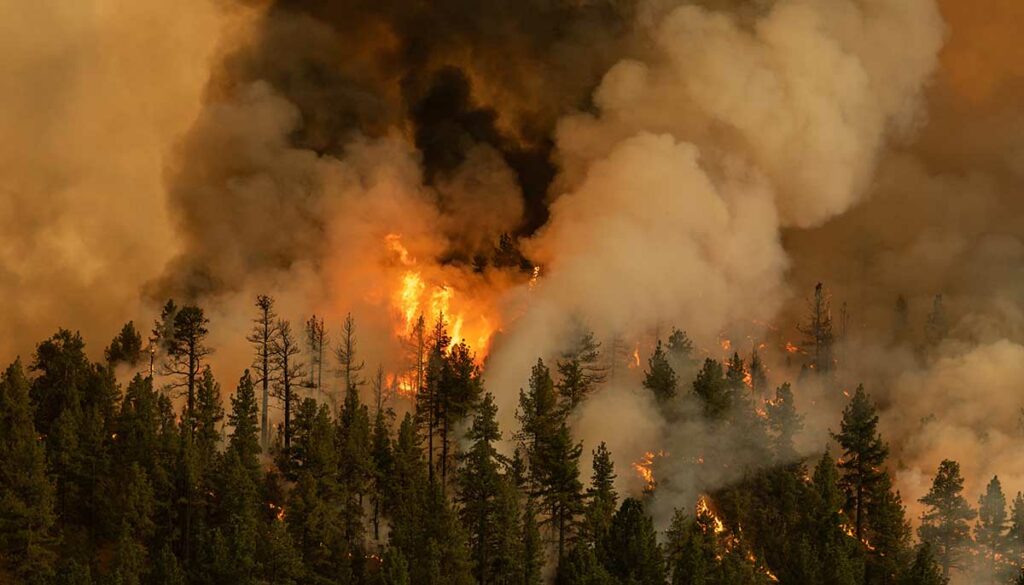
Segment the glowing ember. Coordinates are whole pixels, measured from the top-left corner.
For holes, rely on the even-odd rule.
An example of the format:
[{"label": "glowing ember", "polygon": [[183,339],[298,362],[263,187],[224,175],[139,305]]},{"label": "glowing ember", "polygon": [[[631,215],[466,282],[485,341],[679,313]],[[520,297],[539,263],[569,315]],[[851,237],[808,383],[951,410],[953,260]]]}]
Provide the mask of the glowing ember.
[{"label": "glowing ember", "polygon": [[727,339],[722,339],[720,343],[723,352],[727,352],[731,350],[732,346],[731,340]]},{"label": "glowing ember", "polygon": [[799,347],[795,345],[791,342],[787,341],[785,347],[785,349],[787,352],[792,354],[800,351]]},{"label": "glowing ember", "polygon": [[534,266],[529,282],[528,286],[529,290],[533,290],[538,282],[541,272],[541,266]]}]

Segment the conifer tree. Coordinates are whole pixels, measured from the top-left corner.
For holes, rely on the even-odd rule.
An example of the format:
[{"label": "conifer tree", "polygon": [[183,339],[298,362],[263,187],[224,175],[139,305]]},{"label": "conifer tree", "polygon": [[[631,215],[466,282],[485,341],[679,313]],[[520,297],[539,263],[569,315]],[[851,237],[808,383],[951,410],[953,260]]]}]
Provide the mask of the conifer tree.
[{"label": "conifer tree", "polygon": [[323,367],[324,357],[329,341],[323,317],[318,318],[314,313],[305,323],[305,332],[307,348],[309,355],[309,378],[308,385],[317,396],[321,396],[323,391]]},{"label": "conifer tree", "polygon": [[712,359],[707,358],[693,383],[693,389],[701,404],[705,418],[715,421],[722,420],[728,411],[732,403],[732,394],[729,388],[720,363]]},{"label": "conifer tree", "polygon": [[346,392],[344,403],[338,417],[336,435],[337,449],[339,454],[338,469],[338,481],[342,485],[345,499],[342,511],[346,539],[353,543],[361,540],[363,535],[363,499],[369,489],[374,474],[370,423],[368,409],[360,400],[358,388],[353,385]]},{"label": "conifer tree", "polygon": [[1011,506],[1007,536],[1010,557],[1015,564],[1020,565],[1024,565],[1024,494],[1018,492],[1013,501]]},{"label": "conifer tree", "polygon": [[437,404],[439,433],[441,448],[440,462],[442,487],[447,485],[448,470],[451,457],[452,429],[463,420],[477,402],[482,391],[481,374],[471,350],[466,344],[460,342],[451,348],[443,365],[442,372],[442,381],[438,388]]},{"label": "conifer tree", "polygon": [[204,359],[212,352],[204,343],[209,332],[207,326],[209,322],[201,308],[194,306],[184,306],[175,314],[174,321],[173,337],[167,341],[167,350],[168,360],[164,365],[163,374],[172,378],[171,386],[175,388],[184,388],[186,395],[185,425],[187,441],[191,441],[195,423],[195,404],[197,387],[203,370]]},{"label": "conifer tree", "polygon": [[899,585],[946,585],[948,581],[942,574],[928,543],[922,543],[917,549],[913,562],[907,569],[899,581]]},{"label": "conifer tree", "polygon": [[595,546],[602,541],[609,529],[618,504],[618,495],[614,487],[614,481],[616,477],[610,453],[605,443],[601,442],[593,452],[593,469],[590,485],[587,490],[582,531],[583,541],[590,546]]},{"label": "conifer tree", "polygon": [[576,331],[568,349],[562,353],[556,364],[560,379],[557,388],[559,392],[562,407],[568,411],[575,409],[593,390],[595,386],[605,381],[606,371],[600,362],[600,342],[596,341],[592,332],[577,324]]},{"label": "conifer tree", "polygon": [[774,455],[778,462],[793,462],[797,457],[794,444],[794,438],[803,429],[803,416],[798,413],[795,406],[793,393],[790,384],[786,382],[776,388],[775,397],[766,403],[767,426],[770,433]]},{"label": "conifer tree", "polygon": [[666,579],[664,560],[658,543],[652,521],[645,511],[640,501],[633,498],[626,498],[613,519],[610,529],[603,541],[601,559],[610,574],[620,582],[642,585],[662,585]]},{"label": "conifer tree", "polygon": [[756,346],[752,351],[749,367],[751,394],[756,397],[759,397],[768,390],[767,369],[759,354]]},{"label": "conifer tree", "polygon": [[991,582],[995,582],[1000,569],[997,565],[1007,551],[1006,543],[1007,520],[1006,499],[997,475],[988,484],[985,493],[979,498],[978,507],[978,518],[975,528],[975,539],[988,566],[989,577]]},{"label": "conifer tree", "polygon": [[540,505],[550,513],[547,521],[555,532],[558,556],[559,560],[563,559],[576,530],[578,516],[582,511],[582,486],[579,479],[579,459],[583,446],[573,441],[567,424],[563,420],[557,432],[544,447],[539,466],[535,469],[539,478],[538,494]]},{"label": "conifer tree", "polygon": [[823,375],[832,369],[833,361],[832,348],[834,340],[830,307],[830,299],[824,288],[823,284],[819,282],[815,287],[813,299],[809,303],[809,312],[806,323],[798,326],[798,330],[805,336],[803,347],[812,360],[807,366],[815,372]]},{"label": "conifer tree", "polygon": [[290,322],[279,320],[276,325],[270,347],[271,355],[271,375],[274,382],[275,396],[282,401],[284,414],[283,423],[283,439],[285,453],[290,449],[292,436],[291,429],[292,407],[297,398],[295,392],[301,379],[305,374],[305,364],[299,360],[300,349],[291,331]]},{"label": "conifer tree", "polygon": [[977,515],[962,495],[963,481],[958,463],[950,460],[943,460],[940,465],[929,492],[918,501],[929,507],[923,514],[918,532],[921,540],[930,544],[941,567],[943,576],[948,579],[952,568],[962,568],[963,559],[971,545],[969,521]]},{"label": "conifer tree", "polygon": [[503,573],[510,571],[514,564],[511,554],[518,537],[515,533],[515,515],[505,513],[509,507],[513,507],[514,495],[507,487],[506,480],[501,471],[503,461],[494,444],[502,438],[496,421],[497,411],[492,395],[487,392],[478,407],[467,435],[470,446],[462,458],[462,467],[456,482],[458,490],[459,515],[468,536],[469,550],[475,578],[480,585],[499,582]]},{"label": "conifer tree", "polygon": [[0,461],[5,462],[0,468],[0,572],[27,583],[46,583],[52,575],[55,557],[52,547],[54,543],[54,490],[47,476],[44,450],[33,424],[32,404],[29,395],[29,385],[19,361],[15,361],[0,377]]},{"label": "conifer tree", "polygon": [[692,374],[696,364],[694,357],[693,357],[695,349],[692,341],[685,332],[674,327],[667,341],[667,354],[670,364],[677,374],[687,378]]},{"label": "conifer tree", "polygon": [[266,295],[258,295],[256,301],[257,317],[253,319],[253,327],[247,338],[254,349],[254,360],[251,366],[256,377],[254,381],[262,386],[261,403],[261,425],[260,444],[264,451],[268,450],[270,439],[270,434],[268,413],[272,372],[272,341],[274,337],[277,320],[277,316],[273,309],[274,299]]},{"label": "conifer tree", "polygon": [[377,408],[371,440],[372,457],[373,481],[371,492],[373,536],[374,540],[380,540],[380,524],[382,509],[386,499],[393,470],[393,457],[388,418],[389,413]]},{"label": "conifer tree", "polygon": [[675,397],[678,381],[675,373],[670,364],[659,340],[653,353],[648,362],[648,369],[644,373],[643,386],[652,392],[659,404],[664,405],[668,403]]},{"label": "conifer tree", "polygon": [[843,471],[839,483],[846,496],[846,509],[854,524],[854,535],[859,540],[864,540],[870,506],[883,497],[886,477],[883,466],[889,451],[877,431],[878,417],[874,406],[861,384],[844,410],[840,433],[833,436],[843,449],[839,467]]},{"label": "conifer tree", "polygon": [[135,327],[133,322],[129,321],[122,328],[118,334],[104,351],[104,355],[108,363],[113,366],[122,363],[133,367],[138,365],[141,361],[142,357],[142,340],[141,335]]},{"label": "conifer tree", "polygon": [[357,388],[363,384],[361,373],[365,366],[364,362],[358,360],[358,346],[355,321],[352,315],[348,312],[342,326],[342,332],[335,352],[339,367],[338,372],[343,384],[343,393],[347,393],[350,388]]}]

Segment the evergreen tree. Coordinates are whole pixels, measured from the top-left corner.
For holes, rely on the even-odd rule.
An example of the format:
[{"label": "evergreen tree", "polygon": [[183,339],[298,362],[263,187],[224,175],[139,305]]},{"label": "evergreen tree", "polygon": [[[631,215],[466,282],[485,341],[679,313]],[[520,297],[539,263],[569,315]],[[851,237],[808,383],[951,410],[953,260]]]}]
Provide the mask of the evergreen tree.
[{"label": "evergreen tree", "polygon": [[290,449],[292,436],[291,421],[293,404],[296,400],[295,391],[305,373],[305,364],[299,360],[300,349],[291,331],[290,322],[278,320],[270,346],[271,358],[271,375],[274,382],[275,397],[282,401],[284,414],[283,423],[283,439],[285,453]]},{"label": "evergreen tree", "polygon": [[509,507],[514,508],[514,493],[510,490],[500,470],[503,462],[495,447],[501,436],[496,419],[497,411],[492,395],[487,392],[477,409],[467,436],[470,446],[462,457],[463,465],[457,480],[459,509],[459,515],[468,536],[470,556],[477,583],[484,584],[498,582],[503,574],[507,574],[515,564],[512,554],[519,537],[515,533],[516,515],[506,513]]},{"label": "evergreen tree", "polygon": [[985,493],[979,498],[978,509],[978,518],[975,528],[975,538],[977,543],[982,550],[983,559],[987,562],[990,580],[994,583],[1001,568],[997,566],[1007,551],[1006,541],[1007,522],[1006,499],[997,475],[988,484]]},{"label": "evergreen tree", "polygon": [[583,526],[581,532],[585,543],[590,546],[595,546],[603,540],[609,529],[618,504],[618,495],[614,487],[614,481],[616,477],[612,460],[605,443],[601,442],[593,454],[593,469],[590,486],[587,490]]},{"label": "evergreen tree", "polygon": [[47,476],[44,450],[33,424],[32,404],[29,395],[29,385],[19,361],[15,361],[0,377],[0,461],[5,462],[0,468],[0,574],[27,583],[45,583],[53,576],[54,560],[54,490]]},{"label": "evergreen tree", "polygon": [[1018,492],[1012,503],[1010,513],[1007,537],[1010,557],[1015,565],[1024,565],[1024,494]]},{"label": "evergreen tree", "polygon": [[813,299],[809,303],[809,314],[806,323],[798,326],[798,330],[805,336],[803,347],[811,359],[807,367],[820,374],[828,373],[832,368],[833,363],[832,348],[834,340],[830,307],[830,298],[820,281],[815,288]]},{"label": "evergreen tree", "polygon": [[946,585],[949,581],[942,574],[931,551],[931,546],[927,543],[922,543],[917,549],[913,563],[907,569],[901,577],[898,585]]},{"label": "evergreen tree", "polygon": [[962,568],[963,559],[971,545],[969,521],[977,515],[962,495],[963,487],[963,480],[958,462],[944,459],[940,465],[929,492],[918,501],[929,507],[921,517],[921,525],[918,530],[921,540],[930,544],[942,569],[943,576],[948,578],[952,568]]},{"label": "evergreen tree", "polygon": [[277,316],[273,309],[274,300],[266,295],[258,295],[256,301],[257,317],[253,319],[253,327],[247,338],[254,349],[254,359],[252,365],[252,369],[256,376],[255,382],[262,386],[261,403],[261,425],[260,444],[264,451],[268,450],[270,438],[268,412],[272,371],[272,341],[274,337],[277,320]]},{"label": "evergreen tree", "polygon": [[886,477],[883,467],[889,450],[877,432],[878,416],[874,405],[860,384],[844,411],[840,433],[833,435],[844,451],[838,466],[843,471],[839,483],[846,496],[846,509],[854,524],[854,534],[858,540],[864,540],[869,507],[883,497]]},{"label": "evergreen tree", "polygon": [[790,462],[796,460],[797,456],[794,444],[794,437],[803,429],[803,416],[797,412],[790,383],[786,382],[776,388],[775,397],[766,403],[767,426],[770,433],[774,455],[778,462]]},{"label": "evergreen tree", "polygon": [[564,561],[559,564],[555,581],[556,585],[617,585],[618,581],[604,567],[592,547],[580,543],[572,549]]},{"label": "evergreen tree", "polygon": [[767,369],[759,354],[756,346],[752,351],[749,369],[751,394],[752,392],[753,396],[759,397],[768,390]]},{"label": "evergreen tree", "polygon": [[371,491],[373,538],[380,541],[380,524],[382,509],[386,499],[393,470],[393,457],[389,426],[387,418],[388,413],[378,408],[375,419],[371,441],[372,456],[373,482]]},{"label": "evergreen tree", "polygon": [[482,391],[481,373],[468,346],[461,342],[451,348],[443,365],[442,372],[442,381],[438,388],[437,405],[441,451],[440,459],[442,487],[447,487],[447,482],[449,462],[452,457],[451,441],[452,429],[463,420],[477,402]]},{"label": "evergreen tree", "polygon": [[346,394],[350,388],[357,388],[363,384],[361,373],[365,366],[364,362],[358,361],[357,338],[354,318],[348,313],[342,326],[342,332],[339,344],[335,351],[339,367],[338,371],[344,386],[343,390]]},{"label": "evergreen tree", "polygon": [[676,374],[670,365],[660,339],[653,354],[649,359],[649,368],[644,373],[643,386],[652,392],[655,398],[660,404],[664,405],[671,401],[676,395],[677,381]]},{"label": "evergreen tree", "polygon": [[703,367],[698,373],[693,383],[693,389],[702,406],[704,416],[711,420],[723,420],[732,403],[732,394],[729,388],[720,363],[709,358],[704,361]]},{"label": "evergreen tree", "polygon": [[112,366],[121,363],[134,367],[138,365],[142,358],[142,340],[141,335],[135,327],[133,322],[129,321],[114,338],[109,346],[105,349],[104,354],[107,361]]},{"label": "evergreen tree", "polygon": [[194,428],[194,413],[197,385],[203,370],[203,361],[212,351],[204,344],[208,333],[208,321],[201,308],[194,306],[184,306],[176,313],[174,319],[173,337],[167,340],[167,350],[168,360],[164,365],[163,374],[172,378],[171,386],[175,388],[184,388],[186,395],[185,427],[187,432],[186,437],[190,442]]},{"label": "evergreen tree", "polygon": [[695,349],[692,341],[685,332],[673,327],[672,332],[668,338],[667,349],[667,354],[670,364],[677,374],[681,375],[688,379],[697,365],[694,356]]},{"label": "evergreen tree", "polygon": [[656,535],[651,518],[646,514],[640,501],[627,497],[613,519],[610,529],[603,542],[601,559],[611,575],[621,582],[642,585],[662,585],[666,579],[664,561],[661,550],[657,542]]},{"label": "evergreen tree", "polygon": [[568,411],[572,410],[586,398],[593,390],[595,386],[603,382],[606,376],[605,368],[600,364],[600,342],[596,341],[593,333],[578,324],[569,348],[563,352],[556,364],[560,377],[557,388],[560,396],[562,407]]}]

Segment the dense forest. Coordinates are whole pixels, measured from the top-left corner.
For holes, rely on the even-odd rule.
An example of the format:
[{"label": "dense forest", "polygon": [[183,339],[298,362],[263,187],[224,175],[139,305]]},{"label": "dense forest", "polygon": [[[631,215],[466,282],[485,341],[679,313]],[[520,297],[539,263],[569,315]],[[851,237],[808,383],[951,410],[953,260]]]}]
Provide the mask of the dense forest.
[{"label": "dense forest", "polygon": [[[273,299],[261,295],[255,305],[252,334],[253,364],[225,389],[208,367],[210,323],[202,308],[168,303],[149,334],[128,323],[106,348],[103,362],[90,362],[82,336],[64,329],[38,344],[32,357],[8,365],[0,382],[0,583],[116,584],[255,583],[589,585],[865,584],[936,585],[971,575],[995,583],[1024,583],[1024,494],[1009,502],[996,477],[981,494],[965,494],[958,462],[942,461],[925,498],[916,537],[889,470],[889,451],[869,389],[851,391],[839,427],[815,457],[801,458],[793,443],[803,424],[790,383],[770,390],[759,355],[700,360],[689,337],[678,328],[655,346],[643,370],[643,384],[670,422],[692,417],[744,437],[744,451],[769,464],[742,470],[737,481],[675,506],[666,530],[657,529],[649,505],[658,495],[657,453],[636,465],[648,482],[643,494],[631,498],[616,492],[617,469],[605,443],[587,454],[572,432],[571,414],[609,375],[605,352],[590,332],[581,332],[575,347],[548,363],[538,359],[519,397],[515,428],[499,428],[498,412],[471,348],[450,338],[443,318],[432,324],[420,318],[409,340],[412,388],[400,396],[383,371],[366,369],[358,350],[356,321],[350,316],[332,341],[323,320],[313,317],[298,332],[275,314]],[[819,288],[806,323],[804,376],[824,375],[831,366],[832,325]],[[731,464],[727,458],[711,461],[693,453],[692,474]],[[927,328],[939,329],[942,313],[933,313]]]}]

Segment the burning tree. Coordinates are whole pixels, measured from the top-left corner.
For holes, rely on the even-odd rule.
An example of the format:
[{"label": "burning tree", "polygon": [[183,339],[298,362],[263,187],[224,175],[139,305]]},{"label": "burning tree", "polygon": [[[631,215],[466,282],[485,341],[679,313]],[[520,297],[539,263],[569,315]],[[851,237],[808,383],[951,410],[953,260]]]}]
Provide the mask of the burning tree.
[{"label": "burning tree", "polygon": [[806,324],[798,326],[798,330],[806,336],[803,347],[811,359],[808,367],[818,373],[823,374],[831,370],[833,363],[832,349],[834,338],[829,296],[824,289],[823,284],[819,282],[815,288],[813,299],[809,303],[809,314]]}]

